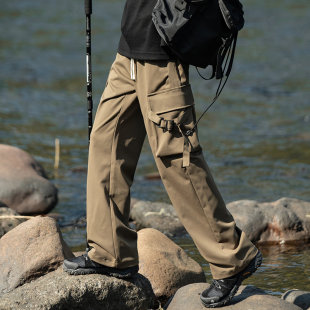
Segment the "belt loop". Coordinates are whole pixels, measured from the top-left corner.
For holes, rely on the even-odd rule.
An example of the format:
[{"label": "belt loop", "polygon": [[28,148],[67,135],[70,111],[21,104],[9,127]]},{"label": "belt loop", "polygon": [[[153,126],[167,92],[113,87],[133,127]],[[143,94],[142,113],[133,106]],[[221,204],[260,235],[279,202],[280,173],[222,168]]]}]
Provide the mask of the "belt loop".
[{"label": "belt loop", "polygon": [[131,58],[130,67],[130,69],[131,79],[135,81],[136,80],[135,73],[135,64],[134,59]]}]

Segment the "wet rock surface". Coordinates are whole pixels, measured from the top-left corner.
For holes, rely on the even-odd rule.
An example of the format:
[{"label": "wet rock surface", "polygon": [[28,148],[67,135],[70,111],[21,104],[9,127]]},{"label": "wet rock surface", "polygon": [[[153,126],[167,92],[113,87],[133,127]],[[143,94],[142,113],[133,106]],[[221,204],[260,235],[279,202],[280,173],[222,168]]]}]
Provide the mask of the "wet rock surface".
[{"label": "wet rock surface", "polygon": [[[215,309],[236,310],[273,310],[277,309],[286,310],[300,310],[301,308],[295,305],[289,303],[277,297],[268,295],[266,292],[253,286],[241,286],[233,299],[232,298],[231,304],[224,307],[219,307]],[[205,310],[206,308],[202,304],[200,300],[200,295],[202,291],[209,287],[209,284],[203,283],[196,283],[185,286],[178,290],[170,302],[165,308],[167,310]]]},{"label": "wet rock surface", "polygon": [[296,305],[300,307],[301,309],[305,310],[309,310],[310,308],[310,293],[309,291],[305,291],[293,289],[286,292],[281,296],[282,299],[286,301]]},{"label": "wet rock surface", "polygon": [[12,146],[0,144],[0,201],[20,214],[29,215],[48,213],[57,203],[57,189],[47,178],[42,166],[30,155],[24,151],[18,148]]},{"label": "wet rock surface", "polygon": [[156,296],[161,302],[165,302],[181,287],[190,283],[201,282],[205,282],[205,275],[200,265],[187,255],[183,249],[182,249],[167,237],[157,230],[149,228],[150,229],[143,229],[138,232],[139,272],[147,278],[151,283],[154,292]]},{"label": "wet rock surface", "polygon": [[154,301],[154,295],[149,281],[138,273],[135,277],[128,281],[118,279],[101,275],[88,275],[74,276],[66,274],[61,267],[56,270],[30,283],[24,285],[7,294],[0,297],[0,309],[4,310],[15,309],[13,310],[35,309],[42,309],[47,310],[51,309],[66,310],[70,309],[93,310],[141,310],[152,309]]},{"label": "wet rock surface", "polygon": [[1,268],[0,277],[0,295],[12,291],[13,289],[56,269],[62,264],[64,258],[73,257],[72,253],[62,238],[61,234],[55,220],[49,217],[45,217],[37,216],[21,224],[3,236],[0,240],[0,264]]}]

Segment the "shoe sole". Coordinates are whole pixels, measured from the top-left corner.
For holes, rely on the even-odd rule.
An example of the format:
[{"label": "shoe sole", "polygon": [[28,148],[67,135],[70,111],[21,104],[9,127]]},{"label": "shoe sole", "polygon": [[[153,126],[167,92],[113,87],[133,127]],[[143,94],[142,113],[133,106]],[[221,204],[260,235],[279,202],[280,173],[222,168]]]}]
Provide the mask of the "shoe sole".
[{"label": "shoe sole", "polygon": [[219,302],[210,304],[205,303],[202,299],[201,301],[204,306],[208,308],[212,308],[221,307],[227,305],[235,295],[243,281],[248,278],[261,266],[262,262],[262,255],[260,251],[256,256],[255,259],[254,264],[251,264],[247,267],[245,269],[238,280],[228,296]]},{"label": "shoe sole", "polygon": [[70,269],[63,265],[63,270],[69,274],[72,275],[80,275],[97,274],[101,274],[122,279],[132,278],[134,275],[138,273],[138,267],[132,268],[132,271],[115,272],[107,269],[105,268],[95,268],[97,269],[91,268],[84,268]]}]

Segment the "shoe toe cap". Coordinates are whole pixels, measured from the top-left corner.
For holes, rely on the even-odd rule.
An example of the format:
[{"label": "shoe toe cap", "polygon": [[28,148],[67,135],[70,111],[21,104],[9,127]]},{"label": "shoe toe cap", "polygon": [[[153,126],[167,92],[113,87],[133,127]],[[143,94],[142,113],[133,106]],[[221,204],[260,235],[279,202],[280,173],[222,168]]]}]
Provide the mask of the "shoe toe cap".
[{"label": "shoe toe cap", "polygon": [[200,297],[201,301],[202,301],[206,304],[211,304],[216,303],[221,299],[218,297],[204,297],[202,294]]},{"label": "shoe toe cap", "polygon": [[70,260],[65,259],[63,263],[64,270],[65,269],[73,269],[73,270],[77,269],[79,265],[75,262]]},{"label": "shoe toe cap", "polygon": [[219,293],[215,288],[211,286],[211,287],[207,289],[201,293],[200,298],[204,303],[209,304],[215,303],[219,301],[220,300],[222,296]]}]

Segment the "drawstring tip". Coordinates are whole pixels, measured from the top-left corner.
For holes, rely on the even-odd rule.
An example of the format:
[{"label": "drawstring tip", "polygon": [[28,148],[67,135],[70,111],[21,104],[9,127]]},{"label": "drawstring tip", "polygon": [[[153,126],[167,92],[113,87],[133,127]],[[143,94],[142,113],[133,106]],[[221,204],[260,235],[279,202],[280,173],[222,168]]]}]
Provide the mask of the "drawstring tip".
[{"label": "drawstring tip", "polygon": [[135,66],[134,59],[131,59],[130,68],[131,79],[135,81],[136,80],[135,73]]}]

